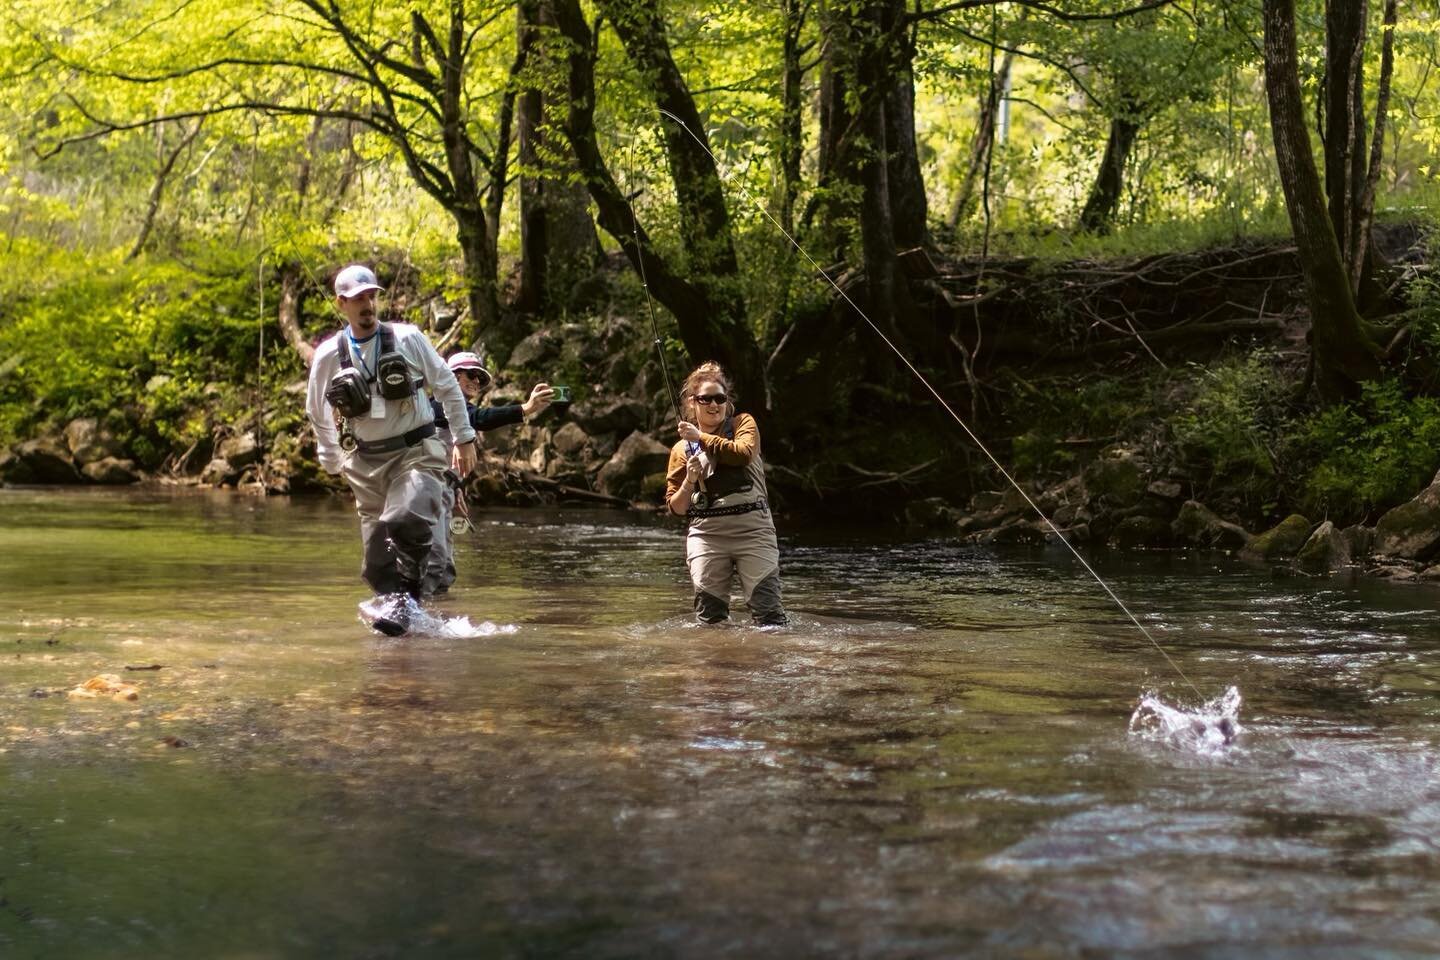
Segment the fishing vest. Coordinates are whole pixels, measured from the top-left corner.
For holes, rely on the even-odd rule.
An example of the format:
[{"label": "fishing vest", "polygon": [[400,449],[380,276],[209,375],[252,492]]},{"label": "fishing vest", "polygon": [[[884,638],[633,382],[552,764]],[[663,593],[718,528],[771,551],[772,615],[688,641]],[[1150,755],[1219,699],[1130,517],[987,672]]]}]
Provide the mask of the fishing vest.
[{"label": "fishing vest", "polygon": [[[765,505],[765,493],[763,482],[757,485],[756,476],[763,476],[762,459],[758,451],[753,460],[747,465],[726,465],[713,458],[713,469],[710,475],[701,479],[696,488],[703,495],[704,508],[692,505],[686,516],[691,520],[748,512],[752,509],[763,509]],[[727,418],[721,428],[720,435],[731,441],[734,437],[733,418]],[[721,500],[728,501],[721,506],[715,506]]]},{"label": "fishing vest", "polygon": [[[378,385],[381,396],[388,400],[401,400],[415,396],[416,392],[424,385],[424,380],[414,378],[407,359],[397,350],[393,329],[389,323],[381,323],[378,330],[379,348],[377,353],[375,374],[371,375],[366,371],[363,375],[368,385]],[[337,352],[341,372],[354,368],[350,350],[342,338],[348,337],[348,329],[342,329],[337,335]]]}]

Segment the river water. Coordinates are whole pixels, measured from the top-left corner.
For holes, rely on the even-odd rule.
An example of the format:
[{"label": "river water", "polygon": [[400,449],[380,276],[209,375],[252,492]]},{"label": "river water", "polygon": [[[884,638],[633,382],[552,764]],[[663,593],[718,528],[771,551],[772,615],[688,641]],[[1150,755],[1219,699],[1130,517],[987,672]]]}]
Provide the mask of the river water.
[{"label": "river water", "polygon": [[[690,626],[680,531],[658,521],[608,512],[481,512],[458,548],[459,584],[442,608],[484,626],[485,636],[381,639],[360,624],[356,521],[340,500],[267,500],[203,493],[0,490],[0,957],[1176,957],[1440,957],[1440,588],[1358,580],[1313,580],[1247,567],[1227,558],[1148,553],[1095,557],[1098,569],[1207,698],[1238,687],[1242,734],[1222,750],[1129,733],[1129,717],[1144,693],[1192,706],[1196,696],[1070,557],[1060,551],[996,552],[873,530],[781,529],[787,599],[798,625],[785,631]],[[137,700],[68,697],[67,691],[102,673],[134,686]]]}]

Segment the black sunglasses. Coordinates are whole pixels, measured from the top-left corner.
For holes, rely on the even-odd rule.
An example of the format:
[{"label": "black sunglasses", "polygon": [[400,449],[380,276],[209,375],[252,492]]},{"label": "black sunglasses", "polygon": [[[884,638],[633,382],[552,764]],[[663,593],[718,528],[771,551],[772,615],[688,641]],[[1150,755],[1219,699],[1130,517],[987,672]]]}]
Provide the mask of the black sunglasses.
[{"label": "black sunglasses", "polygon": [[718,405],[726,403],[728,399],[727,395],[723,393],[718,394],[700,395],[694,395],[693,398],[696,403],[706,405]]}]

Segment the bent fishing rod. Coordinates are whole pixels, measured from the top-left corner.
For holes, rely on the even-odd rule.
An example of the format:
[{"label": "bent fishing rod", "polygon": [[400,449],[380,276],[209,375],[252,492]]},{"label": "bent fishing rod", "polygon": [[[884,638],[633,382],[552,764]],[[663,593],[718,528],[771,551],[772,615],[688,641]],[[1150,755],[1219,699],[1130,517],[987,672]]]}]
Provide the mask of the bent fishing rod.
[{"label": "bent fishing rod", "polygon": [[[743,184],[733,181],[736,188],[790,243],[809,264],[864,321],[960,427],[969,438],[1089,574],[1195,694],[1203,700],[1204,696],[1176,662],[1151,634],[1129,608],[1044,512],[930,382],[881,329],[766,208],[753,197]],[[679,126],[710,156],[722,181],[732,182],[730,177],[724,172],[720,161],[709,147],[681,118],[662,108],[659,113]]]}]

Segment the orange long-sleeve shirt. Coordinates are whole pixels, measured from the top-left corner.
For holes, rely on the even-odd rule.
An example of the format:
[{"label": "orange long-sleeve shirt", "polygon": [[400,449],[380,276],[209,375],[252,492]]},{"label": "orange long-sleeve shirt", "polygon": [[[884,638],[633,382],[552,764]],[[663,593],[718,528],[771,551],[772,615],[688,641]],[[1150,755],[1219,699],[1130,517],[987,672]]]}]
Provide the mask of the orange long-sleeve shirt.
[{"label": "orange long-sleeve shirt", "polygon": [[[729,466],[748,466],[760,456],[760,437],[757,423],[750,414],[738,413],[733,418],[733,439],[702,433],[699,443],[716,463]],[[672,448],[667,469],[666,503],[674,496],[685,478],[687,457],[686,450],[687,442],[681,439]]]}]

